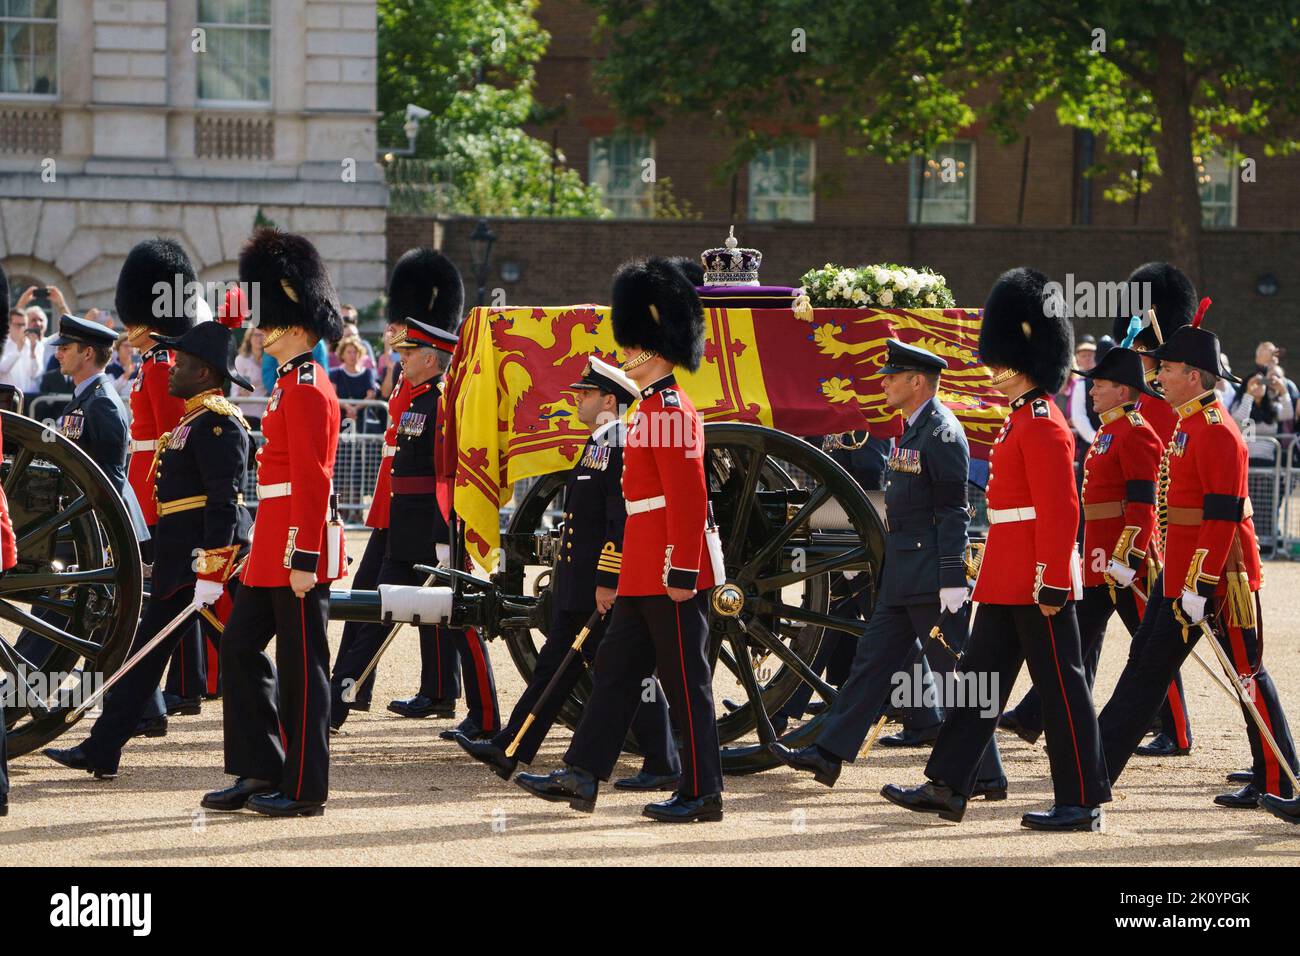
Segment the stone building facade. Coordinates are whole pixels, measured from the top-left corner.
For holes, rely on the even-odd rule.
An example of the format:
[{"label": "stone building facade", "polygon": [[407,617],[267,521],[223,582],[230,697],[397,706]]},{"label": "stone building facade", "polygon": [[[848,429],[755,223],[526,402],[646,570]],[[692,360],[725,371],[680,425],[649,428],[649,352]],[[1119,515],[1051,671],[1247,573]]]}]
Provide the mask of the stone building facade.
[{"label": "stone building facade", "polygon": [[376,156],[376,3],[368,0],[33,0],[0,9],[0,146],[0,253],[15,297],[27,282],[58,285],[75,311],[111,306],[120,263],[133,243],[156,234],[174,237],[186,247],[203,282],[235,279],[237,251],[260,217],[311,238],[328,264],[342,300],[363,306],[377,298],[385,285],[385,225],[387,194]]}]

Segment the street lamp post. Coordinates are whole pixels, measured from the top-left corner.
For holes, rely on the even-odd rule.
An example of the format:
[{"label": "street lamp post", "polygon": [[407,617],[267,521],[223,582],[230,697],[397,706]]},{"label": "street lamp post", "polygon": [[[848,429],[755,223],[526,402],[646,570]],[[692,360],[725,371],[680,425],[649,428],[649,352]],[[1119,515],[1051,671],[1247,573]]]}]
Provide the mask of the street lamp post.
[{"label": "street lamp post", "polygon": [[481,307],[485,304],[486,294],[486,285],[489,273],[491,249],[497,237],[485,218],[479,220],[469,237],[471,260],[475,273],[477,289],[477,305]]}]

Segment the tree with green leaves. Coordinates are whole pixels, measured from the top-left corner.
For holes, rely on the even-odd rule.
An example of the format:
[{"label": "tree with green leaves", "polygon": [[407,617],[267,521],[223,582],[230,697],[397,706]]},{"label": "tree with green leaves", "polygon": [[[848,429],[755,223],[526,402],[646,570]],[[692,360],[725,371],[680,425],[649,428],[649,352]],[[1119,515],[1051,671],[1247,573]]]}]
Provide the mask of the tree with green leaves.
[{"label": "tree with green leaves", "polygon": [[1005,143],[1016,139],[1033,110],[1054,108],[1059,122],[1104,136],[1105,157],[1089,174],[1141,172],[1108,188],[1106,197],[1123,202],[1148,189],[1153,176],[1165,176],[1164,212],[1172,259],[1199,277],[1200,195],[1194,156],[1226,148],[1239,136],[1257,137],[1268,155],[1300,147],[1300,0],[1086,0],[1074,3],[1057,0],[731,0],[589,0],[599,13],[598,35],[610,50],[596,73],[623,120],[653,129],[674,115],[713,115],[736,143],[730,162],[733,168],[780,139],[766,120],[813,124],[842,136],[846,146],[896,161],[927,153],[981,121]]},{"label": "tree with green leaves", "polygon": [[533,97],[535,66],[550,38],[534,18],[537,0],[378,0],[378,86],[381,149],[405,143],[404,127],[406,106],[413,103],[433,114],[419,126],[415,156],[387,159],[393,207],[400,211],[434,211],[472,215],[523,216],[605,216],[598,189],[587,185],[548,144],[526,134],[521,127],[544,118]]}]

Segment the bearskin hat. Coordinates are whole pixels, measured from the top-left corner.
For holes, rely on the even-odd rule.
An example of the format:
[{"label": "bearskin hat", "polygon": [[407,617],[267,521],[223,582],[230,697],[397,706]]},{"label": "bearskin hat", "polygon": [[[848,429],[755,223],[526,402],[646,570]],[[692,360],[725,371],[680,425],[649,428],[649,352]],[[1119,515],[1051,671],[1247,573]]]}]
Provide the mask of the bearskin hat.
[{"label": "bearskin hat", "polygon": [[8,280],[2,264],[0,264],[0,304],[2,304],[7,312],[10,305]]},{"label": "bearskin hat", "polygon": [[[153,332],[172,337],[180,336],[195,325],[195,316],[186,314],[183,302],[177,302],[175,292],[178,282],[182,292],[192,283],[196,282],[196,273],[188,256],[177,241],[160,237],[139,242],[130,250],[119,274],[115,296],[115,308],[120,319],[126,327],[146,327]],[[160,283],[169,291],[161,294],[156,290]]]},{"label": "bearskin hat", "polygon": [[[1154,309],[1163,339],[1167,340],[1174,330],[1190,323],[1197,307],[1197,293],[1191,281],[1179,268],[1164,262],[1149,262],[1135,269],[1127,281],[1130,289],[1135,289],[1144,284],[1150,284],[1150,307]],[[1140,350],[1152,350],[1159,344],[1153,329],[1148,326],[1141,331],[1134,340],[1133,347]],[[1128,331],[1130,315],[1115,316],[1112,334],[1116,341],[1122,343]],[[1132,311],[1136,312],[1138,305],[1134,302]]]},{"label": "bearskin hat", "polygon": [[464,301],[464,291],[461,276],[455,265],[441,253],[431,248],[415,248],[404,253],[395,264],[389,281],[388,298],[388,319],[390,323],[401,323],[413,319],[454,334],[461,323]]},{"label": "bearskin hat", "polygon": [[615,340],[621,346],[654,351],[677,366],[681,366],[692,372],[698,370],[703,354],[704,325],[702,304],[692,282],[666,258],[653,258],[625,263],[614,277],[611,298],[611,314]]},{"label": "bearskin hat", "polygon": [[704,269],[699,260],[685,256],[675,256],[669,258],[669,262],[680,270],[694,286],[699,287],[704,285]]},{"label": "bearskin hat", "polygon": [[336,340],[342,336],[342,322],[339,302],[327,270],[315,247],[304,237],[270,228],[258,228],[242,248],[239,255],[239,281],[253,290],[252,323],[264,330],[299,327],[322,340]]},{"label": "bearskin hat", "polygon": [[1015,369],[1052,394],[1060,390],[1071,367],[1073,354],[1073,335],[1059,286],[1049,288],[1047,277],[1033,268],[1021,267],[1006,272],[997,280],[985,303],[979,338],[980,358],[984,365]]}]

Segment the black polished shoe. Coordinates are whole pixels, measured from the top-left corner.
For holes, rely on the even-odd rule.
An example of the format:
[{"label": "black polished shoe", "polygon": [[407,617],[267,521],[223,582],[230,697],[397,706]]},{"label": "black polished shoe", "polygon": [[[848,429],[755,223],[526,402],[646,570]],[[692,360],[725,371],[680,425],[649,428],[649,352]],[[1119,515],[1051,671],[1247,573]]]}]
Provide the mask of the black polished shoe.
[{"label": "black polished shoe", "polygon": [[1217,795],[1213,801],[1216,805],[1236,809],[1256,809],[1259,805],[1261,793],[1252,782],[1235,791]]},{"label": "black polished shoe", "polygon": [[201,714],[202,697],[182,697],[172,694],[164,693],[163,697],[166,714],[170,716],[184,715],[191,716]]},{"label": "black polished shoe", "polygon": [[981,797],[987,801],[994,802],[1007,799],[1008,781],[1004,776],[993,780],[976,780],[970,799]]},{"label": "black polished shoe", "polygon": [[723,817],[722,799],[720,792],[692,798],[684,798],[677,793],[668,801],[648,804],[643,808],[642,815],[660,822],[680,823],[721,821]]},{"label": "black polished shoe", "polygon": [[516,758],[508,757],[504,751],[489,740],[473,740],[462,735],[457,735],[452,739],[468,754],[476,760],[488,766],[500,777],[504,780],[509,780],[516,768],[518,762]]},{"label": "black polished shoe", "polygon": [[92,773],[97,779],[110,780],[115,779],[118,775],[117,768],[108,769],[95,767],[90,758],[80,746],[67,749],[46,748],[42,752],[45,756],[67,768]]},{"label": "black polished shoe", "polygon": [[224,812],[233,812],[243,809],[250,798],[256,795],[275,792],[276,784],[271,781],[240,776],[231,787],[209,792],[201,799],[200,804],[203,808]]},{"label": "black polished shoe", "polygon": [[9,807],[7,795],[0,795],[0,817],[6,817],[8,814]]},{"label": "black polished shoe", "polygon": [[1020,722],[1014,711],[1007,711],[1000,715],[998,722],[999,729],[1005,729],[1012,732],[1029,744],[1035,744],[1041,735],[1041,729],[1035,730],[1027,727]]},{"label": "black polished shoe", "polygon": [[919,730],[913,730],[905,729],[901,732],[880,738],[878,742],[881,746],[893,748],[916,747],[930,746],[938,737],[941,724]]},{"label": "black polished shoe", "polygon": [[968,799],[944,784],[930,781],[915,787],[902,787],[890,784],[882,788],[881,795],[893,803],[916,812],[935,813],[943,819],[953,822],[962,822]]},{"label": "black polished shoe", "polygon": [[324,801],[302,801],[290,799],[279,791],[253,794],[247,799],[246,808],[264,815],[278,817],[315,817],[324,815],[325,807]]},{"label": "black polished shoe", "polygon": [[168,728],[168,718],[164,715],[141,719],[132,737],[139,737],[158,738],[166,736]]},{"label": "black polished shoe", "polygon": [[675,791],[680,785],[681,778],[679,774],[655,774],[642,769],[632,777],[620,778],[613,783],[613,787],[618,790],[642,792],[657,791]]},{"label": "black polished shoe", "polygon": [[780,743],[774,743],[767,749],[780,761],[793,769],[811,772],[816,781],[828,787],[833,787],[842,769],[842,761],[828,756],[814,744],[796,751]]},{"label": "black polished shoe", "polygon": [[1054,832],[1102,831],[1104,818],[1100,807],[1073,806],[1054,805],[1050,810],[1029,812],[1023,815],[1021,821],[1022,826],[1031,829]]},{"label": "black polished shoe", "polygon": [[1227,782],[1248,783],[1254,782],[1254,774],[1252,770],[1240,770],[1227,773],[1226,778]]},{"label": "black polished shoe", "polygon": [[1292,824],[1300,824],[1300,798],[1285,799],[1275,795],[1266,793],[1261,795],[1259,805],[1266,809],[1275,816]]},{"label": "black polished shoe", "polygon": [[1137,746],[1134,750],[1135,755],[1150,757],[1170,757],[1187,755],[1191,750],[1190,746],[1186,747],[1180,747],[1175,739],[1162,733],[1154,737],[1149,743]]},{"label": "black polished shoe", "polygon": [[454,727],[442,731],[438,734],[439,738],[446,740],[454,740],[458,737],[464,737],[472,741],[488,739],[496,734],[498,730],[483,730],[475,721],[467,717],[459,724]]},{"label": "black polished shoe", "polygon": [[453,717],[455,713],[455,700],[434,699],[418,693],[410,698],[393,700],[388,705],[387,710],[401,716],[411,718],[442,717]]},{"label": "black polished shoe", "polygon": [[584,770],[574,767],[567,767],[548,774],[521,773],[515,777],[515,782],[529,793],[547,801],[568,803],[572,809],[590,813],[594,811],[598,794],[599,782],[595,776]]}]

